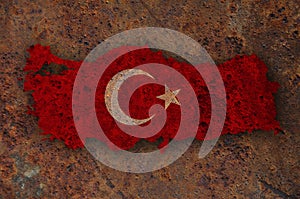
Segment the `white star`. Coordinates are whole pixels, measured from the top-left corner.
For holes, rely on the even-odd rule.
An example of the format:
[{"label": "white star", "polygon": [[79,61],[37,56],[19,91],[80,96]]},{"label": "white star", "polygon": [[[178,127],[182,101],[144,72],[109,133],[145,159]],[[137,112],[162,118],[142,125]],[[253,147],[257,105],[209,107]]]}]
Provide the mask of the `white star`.
[{"label": "white star", "polygon": [[173,103],[179,105],[180,105],[179,101],[177,100],[176,96],[180,91],[180,89],[173,91],[168,88],[166,84],[165,87],[165,94],[158,96],[156,97],[163,100],[165,100],[165,109],[167,109],[170,104]]}]

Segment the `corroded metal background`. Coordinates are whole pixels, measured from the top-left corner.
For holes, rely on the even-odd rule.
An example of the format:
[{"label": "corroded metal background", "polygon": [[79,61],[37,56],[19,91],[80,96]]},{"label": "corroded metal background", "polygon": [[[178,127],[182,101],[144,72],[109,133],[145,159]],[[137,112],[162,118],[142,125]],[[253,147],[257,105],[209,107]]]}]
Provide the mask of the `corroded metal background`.
[{"label": "corroded metal background", "polygon": [[[298,0],[286,1],[256,0],[236,1],[223,0],[209,1],[139,1],[99,1],[46,1],[14,0],[0,2],[0,61],[1,65],[0,72],[0,198],[200,198],[300,198],[299,154],[300,128],[300,59],[299,28],[300,22]],[[66,59],[82,60],[97,44],[106,38],[124,30],[146,26],[158,26],[177,30],[199,41],[217,63],[222,63],[237,54],[249,54],[256,53],[269,67],[269,79],[280,83],[281,87],[276,97],[279,120],[285,132],[274,137],[272,132],[255,132],[251,134],[245,133],[237,136],[229,135],[223,136],[210,154],[204,159],[198,159],[197,155],[201,142],[196,141],[184,156],[168,167],[155,172],[143,174],[133,174],[118,172],[99,163],[84,149],[74,151],[67,148],[60,142],[41,141],[36,117],[26,115],[26,107],[32,100],[29,93],[24,93],[22,82],[17,79],[25,76],[22,70],[25,64],[27,54],[26,49],[30,46],[37,43],[50,46],[54,54]],[[147,150],[152,147],[149,143],[141,142],[136,150]]]}]

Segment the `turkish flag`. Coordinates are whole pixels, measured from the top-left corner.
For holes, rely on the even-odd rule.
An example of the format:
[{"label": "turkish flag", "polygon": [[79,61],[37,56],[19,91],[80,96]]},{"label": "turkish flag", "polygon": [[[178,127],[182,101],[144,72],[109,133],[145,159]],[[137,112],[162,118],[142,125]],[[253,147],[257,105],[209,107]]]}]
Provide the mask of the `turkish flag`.
[{"label": "turkish flag", "polygon": [[[82,62],[62,59],[52,54],[49,46],[42,46],[38,44],[28,49],[30,55],[24,69],[27,73],[24,84],[24,91],[31,91],[34,101],[29,113],[38,117],[38,124],[45,135],[51,135],[50,140],[57,139],[64,141],[69,148],[76,149],[84,146],[76,131],[72,110],[72,92],[75,79]],[[273,95],[279,87],[278,83],[268,81],[266,75],[268,67],[255,55],[249,56],[245,55],[236,57],[218,66],[219,71],[223,79],[226,92],[227,109],[226,118],[222,134],[235,134],[257,130],[273,131],[277,134],[280,130],[280,126],[276,119],[276,109]],[[146,47],[123,55],[114,61],[104,72],[97,86],[95,102],[95,108],[98,121],[105,134],[114,144],[123,149],[130,149],[142,138],[130,135],[123,131],[116,123],[115,119],[108,108],[105,95],[107,87],[114,76],[121,71],[133,69],[137,66],[149,63],[154,63],[166,65],[180,73],[187,79],[196,94],[201,117],[197,119],[198,127],[196,139],[203,140],[206,134],[211,118],[211,103],[208,89],[200,74],[188,63],[164,57],[162,52],[153,51]],[[152,83],[148,83],[141,86],[134,91],[129,99],[128,115],[137,120],[142,120],[150,117],[149,110],[154,104],[158,104],[166,108],[166,121],[160,130],[153,135],[144,139],[153,142],[160,138],[164,138],[159,147],[167,145],[169,141],[175,137],[180,124],[181,115],[180,106],[175,95],[179,95],[184,91],[177,88],[170,88]],[[125,84],[120,88],[119,97],[125,96],[128,92]],[[96,134],[88,133],[84,137],[96,138],[102,141],[104,140]],[[163,69],[158,72],[166,77],[171,76],[169,71]],[[140,82],[139,77],[131,77],[130,82]],[[138,126],[148,126],[150,121],[146,121]],[[85,121],[81,121],[83,126]]]}]

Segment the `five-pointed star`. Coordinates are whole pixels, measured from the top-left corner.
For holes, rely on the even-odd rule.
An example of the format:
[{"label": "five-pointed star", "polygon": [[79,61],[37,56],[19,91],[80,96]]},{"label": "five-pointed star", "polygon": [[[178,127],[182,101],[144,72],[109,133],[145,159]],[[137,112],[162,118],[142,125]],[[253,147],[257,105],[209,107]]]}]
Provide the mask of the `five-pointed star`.
[{"label": "five-pointed star", "polygon": [[179,93],[180,89],[173,91],[168,88],[166,84],[165,87],[165,94],[164,94],[156,97],[163,100],[165,100],[165,109],[167,109],[170,104],[173,103],[179,105],[180,105],[179,101],[177,100],[176,95]]}]

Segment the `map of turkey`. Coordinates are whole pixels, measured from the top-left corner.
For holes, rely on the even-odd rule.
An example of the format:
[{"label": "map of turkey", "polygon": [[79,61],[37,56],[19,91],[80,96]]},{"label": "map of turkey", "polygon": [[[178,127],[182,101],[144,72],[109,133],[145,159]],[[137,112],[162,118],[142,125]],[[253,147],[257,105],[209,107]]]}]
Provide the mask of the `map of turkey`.
[{"label": "map of turkey", "polygon": [[[111,101],[117,97],[110,97],[113,93],[109,87],[118,83],[111,80],[121,71],[131,70],[136,66],[148,63],[157,63],[167,65],[181,73],[191,84],[198,99],[200,113],[199,124],[196,139],[203,140],[206,134],[211,119],[211,105],[209,92],[203,80],[196,71],[194,71],[189,63],[179,61],[174,58],[166,58],[162,52],[146,48],[130,52],[120,57],[109,66],[110,70],[106,70],[97,87],[95,108],[99,122],[106,135],[114,144],[123,149],[131,149],[141,138],[153,142],[162,138],[159,148],[167,145],[176,135],[180,121],[180,103],[177,98],[181,91],[179,84],[177,88],[169,88],[168,85],[163,86],[152,84],[143,85],[134,91],[130,99],[129,108],[130,117],[136,119],[131,121],[141,126],[147,126],[152,117],[147,110],[154,104],[159,104],[165,108],[167,112],[166,123],[161,130],[150,137],[142,138],[126,134],[116,124],[117,118],[110,109],[114,105]],[[51,140],[58,139],[64,141],[67,147],[74,149],[84,146],[76,131],[72,110],[72,94],[74,81],[82,62],[62,59],[52,54],[49,47],[37,44],[28,49],[30,55],[24,69],[27,73],[24,84],[24,90],[32,93],[34,104],[29,109],[29,113],[38,117],[38,124],[45,135],[50,135]],[[255,55],[237,56],[217,67],[223,79],[226,91],[227,110],[225,123],[222,134],[235,134],[257,130],[273,131],[277,134],[281,129],[276,117],[276,109],[273,95],[277,90],[280,84],[267,80],[267,66]],[[103,141],[97,134],[87,133],[85,138],[94,138]],[[184,139],[189,137],[188,133],[179,139]],[[143,72],[137,70],[133,72],[138,74]],[[123,78],[127,73],[122,73]],[[55,71],[58,67],[60,71]],[[145,73],[144,75],[152,75]]]}]

